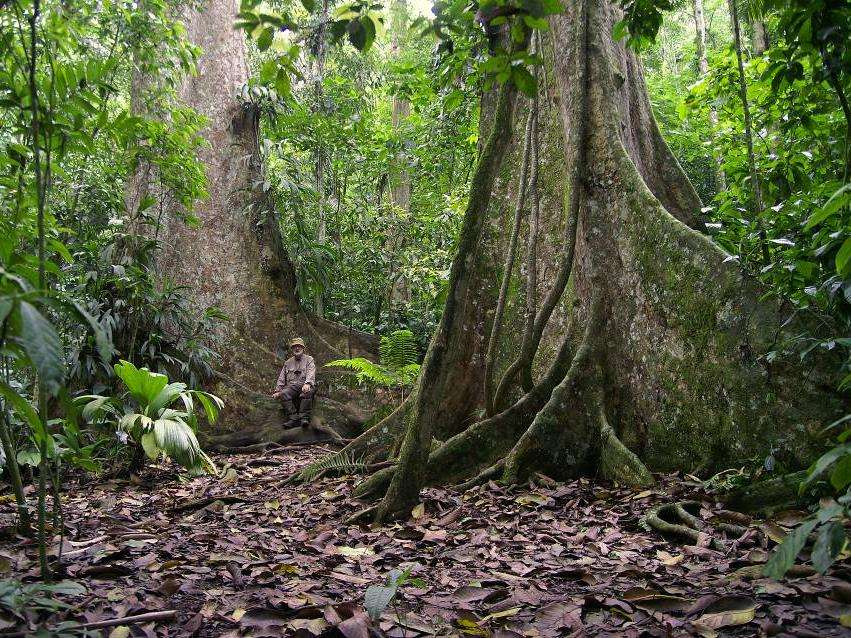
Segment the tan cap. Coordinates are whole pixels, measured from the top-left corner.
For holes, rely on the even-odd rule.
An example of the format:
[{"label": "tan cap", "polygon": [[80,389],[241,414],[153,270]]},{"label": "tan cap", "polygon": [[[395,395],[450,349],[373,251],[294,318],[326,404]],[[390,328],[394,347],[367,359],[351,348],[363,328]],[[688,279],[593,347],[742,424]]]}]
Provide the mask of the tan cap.
[{"label": "tan cap", "polygon": [[303,339],[299,337],[297,337],[292,339],[289,343],[289,347],[291,348],[299,344],[302,348],[306,348],[305,343]]}]

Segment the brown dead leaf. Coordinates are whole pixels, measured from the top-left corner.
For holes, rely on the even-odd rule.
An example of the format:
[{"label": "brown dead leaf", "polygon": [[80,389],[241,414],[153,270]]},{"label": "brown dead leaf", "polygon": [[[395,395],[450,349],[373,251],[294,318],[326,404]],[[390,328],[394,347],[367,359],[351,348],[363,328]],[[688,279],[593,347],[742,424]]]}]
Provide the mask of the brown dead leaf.
[{"label": "brown dead leaf", "polygon": [[553,602],[538,609],[535,613],[535,621],[543,626],[557,630],[563,628],[569,628],[580,622],[581,622],[579,614],[580,607],[572,603],[564,602]]},{"label": "brown dead leaf", "polygon": [[361,613],[357,613],[350,618],[337,625],[337,629],[343,634],[345,638],[369,638],[369,622],[366,614]]},{"label": "brown dead leaf", "polygon": [[336,546],[334,553],[347,557],[353,558],[357,558],[365,556],[373,555],[376,553],[369,547],[360,547]]},{"label": "brown dead leaf", "polygon": [[243,611],[238,622],[243,627],[259,629],[279,628],[287,626],[291,619],[290,613],[271,608],[252,608],[247,610],[235,610],[234,614],[238,611]]},{"label": "brown dead leaf", "polygon": [[492,589],[474,586],[464,586],[454,592],[453,597],[457,600],[467,603],[477,602],[486,598],[496,591]]},{"label": "brown dead leaf", "polygon": [[741,596],[730,596],[721,596],[715,603],[707,607],[705,611],[693,624],[712,629],[747,624],[755,618],[756,605],[752,598]]},{"label": "brown dead leaf", "polygon": [[634,588],[624,592],[623,599],[629,602],[634,606],[647,611],[661,611],[665,612],[682,611],[686,610],[691,606],[693,601],[690,601],[684,598],[653,590],[638,588]]},{"label": "brown dead leaf", "polygon": [[537,505],[541,506],[546,505],[550,502],[550,498],[539,494],[530,493],[528,494],[521,495],[515,498],[516,503],[526,506]]},{"label": "brown dead leaf", "polygon": [[657,550],[656,555],[657,559],[663,564],[667,566],[673,566],[678,564],[684,560],[685,556],[682,554],[676,555],[672,555],[662,550]]},{"label": "brown dead leaf", "polygon": [[295,619],[290,621],[285,625],[292,630],[304,630],[315,636],[319,636],[330,627],[329,623],[323,618],[315,618],[313,619]]},{"label": "brown dead leaf", "polygon": [[438,530],[426,530],[422,540],[426,542],[441,542],[447,539],[447,533],[445,529],[440,529]]}]

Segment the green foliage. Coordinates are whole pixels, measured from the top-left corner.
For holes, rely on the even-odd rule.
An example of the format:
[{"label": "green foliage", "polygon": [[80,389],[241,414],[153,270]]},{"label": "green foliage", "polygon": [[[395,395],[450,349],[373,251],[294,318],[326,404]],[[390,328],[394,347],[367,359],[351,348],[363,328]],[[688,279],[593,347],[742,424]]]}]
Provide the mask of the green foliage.
[{"label": "green foliage", "polygon": [[324,366],[334,368],[341,368],[355,372],[357,381],[366,385],[389,388],[411,386],[416,380],[420,371],[416,341],[412,332],[408,330],[399,330],[381,338],[380,345],[381,364],[375,363],[363,358],[342,359],[329,362]]},{"label": "green foliage", "polygon": [[676,6],[675,0],[620,0],[618,1],[624,12],[624,18],[613,26],[613,35],[617,41],[627,36],[628,46],[640,51],[654,41],[663,21],[664,12],[669,11]]},{"label": "green foliage", "polygon": [[[746,270],[763,281],[772,295],[792,300],[797,312],[804,312],[822,327],[820,336],[803,332],[766,355],[769,362],[784,354],[796,353],[804,357],[816,351],[841,352],[840,388],[851,384],[851,341],[846,340],[851,326],[851,240],[851,210],[847,196],[849,139],[842,95],[847,96],[850,78],[847,72],[849,17],[832,2],[740,2],[742,15],[752,14],[765,22],[771,35],[771,47],[760,56],[745,50],[745,71],[755,135],[756,171],[759,177],[764,209],[756,211],[745,143],[737,63],[733,49],[726,1],[706,0],[711,27],[707,35],[709,72],[702,77],[697,64],[690,7],[676,8],[674,18],[663,25],[660,37],[666,45],[646,48],[651,99],[664,134],[707,205],[703,212],[714,239]],[[718,159],[728,186],[722,190],[714,178]]]},{"label": "green foliage", "polygon": [[798,555],[805,545],[809,535],[819,522],[816,520],[810,520],[803,523],[786,537],[766,564],[763,572],[766,576],[774,578],[781,578],[793,564]]},{"label": "green foliage", "polygon": [[[190,210],[194,200],[205,195],[203,168],[195,156],[201,144],[202,117],[174,102],[174,90],[183,75],[192,69],[199,51],[187,43],[182,25],[175,19],[177,3],[155,0],[142,7],[125,3],[63,5],[57,2],[33,2],[14,0],[0,12],[0,260],[0,353],[6,374],[2,384],[4,422],[15,458],[41,463],[39,474],[48,472],[47,462],[70,462],[91,471],[99,465],[93,455],[101,440],[94,434],[77,429],[72,419],[47,420],[44,412],[49,399],[70,416],[67,386],[95,387],[111,381],[110,361],[117,350],[126,357],[144,361],[158,358],[156,340],[182,324],[161,322],[151,335],[137,313],[154,314],[128,298],[143,292],[131,283],[121,289],[107,281],[128,266],[114,255],[131,253],[116,230],[123,222],[162,215],[162,203],[150,196],[126,209],[123,193],[128,177],[142,167],[157,171],[161,192],[185,208],[187,223],[192,221]],[[158,81],[149,93],[133,97],[147,103],[130,110],[131,75],[155,71]],[[29,29],[34,23],[35,41]]]},{"label": "green foliage", "polygon": [[361,51],[368,51],[373,44],[383,24],[384,19],[380,12],[382,4],[361,0],[355,1],[341,5],[334,11],[330,29],[332,35],[336,41],[340,41],[344,36],[356,48]]},{"label": "green foliage", "polygon": [[382,364],[392,369],[400,369],[418,362],[419,358],[418,347],[414,334],[409,330],[398,330],[381,337],[379,349]]},{"label": "green foliage", "polygon": [[367,466],[362,457],[356,459],[351,452],[338,452],[326,456],[306,466],[299,472],[298,477],[299,481],[309,482],[314,480],[321,474],[325,472],[352,473],[363,471]]},{"label": "green foliage", "polygon": [[334,360],[325,364],[326,367],[335,368],[341,368],[355,372],[358,382],[384,387],[391,387],[396,385],[395,379],[389,371],[383,366],[363,358],[358,358]]},{"label": "green foliage", "polygon": [[416,587],[425,587],[424,580],[417,578],[411,578],[411,568],[405,570],[393,569],[387,574],[384,585],[373,585],[367,588],[365,595],[364,606],[369,616],[374,622],[378,621],[388,606],[396,599],[400,589],[408,585]]},{"label": "green foliage", "polygon": [[[786,537],[766,565],[764,572],[768,577],[781,578],[791,568],[813,531],[817,532],[811,555],[813,567],[820,573],[825,573],[841,554],[849,541],[844,527],[851,518],[851,436],[850,427],[837,436],[835,446],[823,454],[809,469],[807,476],[799,488],[802,494],[817,485],[828,474],[829,480],[825,488],[833,493],[836,498],[823,498],[815,512]],[[847,415],[830,426],[829,430],[851,421],[851,415]]]},{"label": "green foliage", "polygon": [[[64,581],[53,583],[29,583],[25,584],[16,579],[2,579],[0,583],[0,609],[12,615],[22,621],[28,621],[27,612],[39,612],[54,613],[58,611],[69,609],[71,605],[54,597],[55,595],[78,596],[85,594],[87,590],[82,584],[71,581]],[[61,630],[78,624],[71,622],[68,627],[57,627]]]},{"label": "green foliage", "polygon": [[[65,390],[66,372],[63,343],[52,317],[65,318],[88,327],[102,361],[108,361],[112,353],[111,343],[99,324],[77,303],[63,292],[38,291],[26,279],[27,269],[16,275],[0,267],[0,353],[5,361],[13,366],[19,379],[37,379],[46,396],[55,397]],[[20,465],[38,466],[48,459],[57,459],[63,456],[65,449],[57,446],[57,440],[50,431],[45,416],[32,407],[24,383],[14,383],[8,375],[6,380],[0,379],[0,396],[3,410],[18,417],[25,433],[24,441],[27,448],[16,452],[16,445],[4,452]],[[4,422],[0,427],[8,427],[10,421],[4,414]],[[10,263],[11,268],[20,264]]]},{"label": "green foliage", "polygon": [[[476,100],[482,85],[481,75],[463,75],[468,62],[463,53],[434,55],[431,43],[404,26],[411,19],[404,13],[392,34],[398,43],[394,49],[387,33],[379,33],[375,45],[365,54],[345,45],[326,47],[322,79],[311,64],[300,64],[299,71],[305,78],[286,101],[261,101],[261,144],[268,175],[256,186],[269,197],[268,213],[278,217],[288,253],[295,269],[298,294],[306,305],[321,297],[326,317],[365,331],[385,333],[404,326],[414,332],[422,345],[427,341],[443,307],[437,298],[445,286],[466,195],[466,184],[476,152]],[[409,206],[401,205],[393,198],[399,183],[407,178],[411,185]],[[318,52],[318,29],[306,30],[306,51]],[[258,74],[268,62],[268,53],[255,52]],[[399,98],[408,102],[408,115],[394,116]],[[317,167],[321,153],[324,177],[320,186]],[[329,231],[320,239],[320,220]]]},{"label": "green foliage", "polygon": [[[94,395],[87,395],[76,399],[82,407],[82,417],[88,421],[99,421],[105,417],[117,426],[118,431],[128,433],[150,459],[165,455],[188,469],[215,473],[215,467],[210,459],[201,449],[196,436],[198,425],[195,403],[199,403],[209,423],[214,424],[223,405],[221,399],[209,393],[188,389],[185,383],[169,383],[168,377],[136,366],[126,361],[122,361],[114,366],[115,372],[126,388],[126,393],[116,398]],[[179,402],[182,409],[170,407]]]}]

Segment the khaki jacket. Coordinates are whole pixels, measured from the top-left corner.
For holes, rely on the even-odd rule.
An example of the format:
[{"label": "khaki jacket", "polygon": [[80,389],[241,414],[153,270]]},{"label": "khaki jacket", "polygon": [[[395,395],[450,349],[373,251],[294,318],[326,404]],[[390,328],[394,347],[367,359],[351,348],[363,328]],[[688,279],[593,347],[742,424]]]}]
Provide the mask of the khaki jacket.
[{"label": "khaki jacket", "polygon": [[313,357],[304,353],[299,361],[292,357],[287,359],[278,377],[275,389],[276,392],[280,391],[289,386],[300,386],[306,383],[315,388],[315,377],[316,369]]}]

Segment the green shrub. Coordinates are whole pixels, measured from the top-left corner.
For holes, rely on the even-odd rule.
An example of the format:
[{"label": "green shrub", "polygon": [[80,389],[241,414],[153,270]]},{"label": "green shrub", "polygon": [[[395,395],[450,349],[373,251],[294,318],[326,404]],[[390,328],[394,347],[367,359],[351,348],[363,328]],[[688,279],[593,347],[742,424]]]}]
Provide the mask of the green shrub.
[{"label": "green shrub", "polygon": [[[196,401],[200,404],[209,422],[214,423],[223,405],[222,400],[212,394],[196,390],[189,390],[184,383],[170,383],[165,375],[152,372],[145,368],[138,369],[131,363],[123,360],[113,368],[128,391],[118,397],[87,395],[76,400],[83,405],[82,417],[89,422],[107,419],[116,424],[118,431],[127,433],[141,448],[149,459],[155,459],[164,454],[187,469],[204,470],[214,474],[215,467],[211,460],[202,450],[196,436],[197,426]],[[181,407],[174,408],[175,403]]]},{"label": "green shrub", "polygon": [[[790,569],[805,546],[811,533],[817,532],[811,555],[812,566],[820,573],[825,573],[841,554],[848,543],[845,525],[851,518],[851,428],[847,428],[836,439],[837,444],[818,459],[809,469],[806,479],[801,483],[800,490],[802,494],[826,477],[835,498],[824,498],[820,500],[818,509],[785,538],[766,565],[764,572],[768,577],[781,578]],[[832,429],[851,421],[851,415],[847,415],[827,428]]]}]

